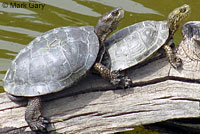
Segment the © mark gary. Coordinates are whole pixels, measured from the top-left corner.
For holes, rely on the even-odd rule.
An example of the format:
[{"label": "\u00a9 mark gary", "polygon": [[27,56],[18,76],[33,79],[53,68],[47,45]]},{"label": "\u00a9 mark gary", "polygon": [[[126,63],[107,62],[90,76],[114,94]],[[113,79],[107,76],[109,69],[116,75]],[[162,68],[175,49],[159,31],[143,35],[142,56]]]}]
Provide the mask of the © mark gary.
[{"label": "\u00a9 mark gary", "polygon": [[[45,4],[37,2],[31,2],[27,3],[23,2],[24,3],[13,2],[9,2],[11,3],[8,2],[6,3],[1,3],[3,4],[1,5],[5,8],[29,8],[42,9],[42,11],[45,7]],[[4,5],[6,4],[8,6],[3,6]]]}]

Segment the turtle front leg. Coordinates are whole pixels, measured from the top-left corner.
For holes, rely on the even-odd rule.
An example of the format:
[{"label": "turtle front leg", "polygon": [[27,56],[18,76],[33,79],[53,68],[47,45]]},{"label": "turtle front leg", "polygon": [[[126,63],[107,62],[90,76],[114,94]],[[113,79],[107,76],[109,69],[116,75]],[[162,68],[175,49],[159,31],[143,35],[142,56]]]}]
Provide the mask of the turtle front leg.
[{"label": "turtle front leg", "polygon": [[126,77],[119,73],[119,71],[112,71],[112,72],[105,66],[100,63],[95,63],[94,65],[94,69],[98,72],[99,72],[101,76],[105,79],[109,79],[111,83],[112,84],[116,86],[122,87],[122,88],[131,86],[132,82],[128,77]]},{"label": "turtle front leg", "polygon": [[40,97],[34,97],[29,99],[27,108],[25,112],[25,119],[32,131],[34,131],[38,133],[40,132],[43,133],[47,133],[47,128],[46,130],[47,124],[50,122],[44,118],[41,113],[41,101]]},{"label": "turtle front leg", "polygon": [[172,66],[172,67],[176,69],[180,67],[182,64],[181,59],[176,57],[175,56],[172,49],[169,44],[165,44],[163,47],[164,51],[165,49],[166,55],[166,56],[169,62]]}]

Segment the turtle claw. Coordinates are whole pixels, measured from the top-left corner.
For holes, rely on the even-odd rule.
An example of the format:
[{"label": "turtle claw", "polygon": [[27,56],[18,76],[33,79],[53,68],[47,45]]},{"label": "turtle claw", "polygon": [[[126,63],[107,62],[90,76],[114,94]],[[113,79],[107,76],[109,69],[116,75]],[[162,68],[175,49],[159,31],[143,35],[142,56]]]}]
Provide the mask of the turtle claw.
[{"label": "turtle claw", "polygon": [[123,88],[130,87],[132,83],[131,79],[130,79],[126,76],[123,74],[119,72],[121,71],[112,71],[111,73],[113,77],[110,82],[112,82],[110,83],[118,87]]},{"label": "turtle claw", "polygon": [[177,69],[181,67],[182,65],[182,60],[179,58],[175,58],[175,61],[173,62],[171,62],[172,67],[175,69]]},{"label": "turtle claw", "polygon": [[115,70],[111,72],[111,74],[113,78],[117,78],[124,77],[124,74],[122,72],[121,74],[119,70]]},{"label": "turtle claw", "polygon": [[49,121],[43,117],[41,116],[37,119],[39,120],[31,120],[27,121],[28,124],[32,131],[35,131],[37,133],[47,133],[47,126],[49,123]]},{"label": "turtle claw", "polygon": [[126,75],[123,80],[124,82],[125,87],[130,87],[132,84],[132,80],[127,77]]}]

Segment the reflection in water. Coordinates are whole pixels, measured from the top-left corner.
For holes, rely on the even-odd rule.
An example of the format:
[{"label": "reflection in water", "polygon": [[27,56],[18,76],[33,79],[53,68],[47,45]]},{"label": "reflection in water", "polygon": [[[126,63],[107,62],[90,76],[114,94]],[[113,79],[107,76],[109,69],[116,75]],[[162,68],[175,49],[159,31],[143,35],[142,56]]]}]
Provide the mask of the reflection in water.
[{"label": "reflection in water", "polygon": [[68,0],[60,0],[58,3],[58,0],[37,0],[40,1],[42,3],[49,4],[47,5],[55,6],[55,7],[70,11],[76,13],[90,16],[94,16],[95,17],[100,16],[100,14],[94,11],[92,11],[92,9],[87,7],[83,5],[78,4],[76,1]]},{"label": "reflection in water", "polygon": [[12,54],[8,54],[10,55],[14,55],[13,54],[15,55],[16,56],[19,51],[24,48],[24,45],[19,44],[14,42],[8,41],[0,40],[0,50],[1,54],[0,52],[0,57],[2,57],[2,52],[3,50],[7,50],[11,53],[14,53]]},{"label": "reflection in water", "polygon": [[88,0],[91,1],[99,3],[110,6],[117,7],[122,7],[124,10],[135,13],[153,14],[162,15],[162,14],[157,11],[151,9],[143,6],[142,4],[129,0]]},{"label": "reflection in water", "polygon": [[36,37],[41,34],[43,34],[41,32],[30,30],[22,28],[16,27],[6,26],[0,25],[0,29],[6,31],[12,32],[18,34],[16,33],[24,34],[31,37]]}]

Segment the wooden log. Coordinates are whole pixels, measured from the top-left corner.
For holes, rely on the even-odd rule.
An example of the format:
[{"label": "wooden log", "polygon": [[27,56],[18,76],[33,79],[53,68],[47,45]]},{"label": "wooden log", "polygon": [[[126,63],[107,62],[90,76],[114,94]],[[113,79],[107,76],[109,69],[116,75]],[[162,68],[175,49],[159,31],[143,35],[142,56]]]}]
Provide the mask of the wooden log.
[{"label": "wooden log", "polygon": [[[103,134],[124,131],[132,129],[136,126],[154,123],[164,121],[171,119],[200,117],[199,109],[200,91],[200,66],[199,62],[200,58],[199,55],[200,48],[191,39],[191,42],[185,44],[183,40],[177,50],[177,56],[182,59],[183,65],[180,69],[176,70],[171,67],[165,58],[161,58],[150,62],[146,62],[143,66],[138,66],[126,71],[127,75],[134,81],[132,87],[125,89],[116,89],[106,81],[100,78],[99,76],[90,74],[76,85],[71,88],[55,94],[46,96],[43,97],[43,115],[49,119],[51,123],[48,128],[49,133],[63,133],[72,134],[76,133],[80,134],[87,133],[101,133]],[[20,105],[8,99],[5,93],[1,93],[0,96],[0,133],[12,133],[16,132],[29,131],[27,124],[24,119],[25,103]]]}]

